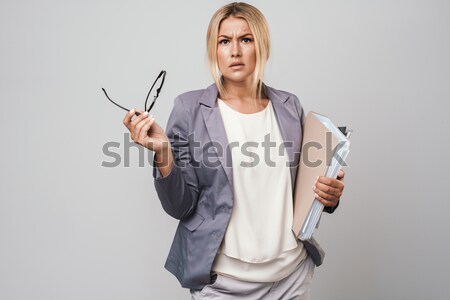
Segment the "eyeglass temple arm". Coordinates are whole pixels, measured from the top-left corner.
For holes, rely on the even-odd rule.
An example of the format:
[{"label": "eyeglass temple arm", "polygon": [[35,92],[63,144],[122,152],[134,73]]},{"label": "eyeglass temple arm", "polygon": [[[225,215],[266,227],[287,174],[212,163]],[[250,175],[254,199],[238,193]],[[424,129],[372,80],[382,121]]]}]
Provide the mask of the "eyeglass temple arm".
[{"label": "eyeglass temple arm", "polygon": [[113,101],[108,95],[105,89],[103,87],[102,89],[103,91],[108,100],[120,108],[124,109],[122,110],[130,111],[130,110]]}]

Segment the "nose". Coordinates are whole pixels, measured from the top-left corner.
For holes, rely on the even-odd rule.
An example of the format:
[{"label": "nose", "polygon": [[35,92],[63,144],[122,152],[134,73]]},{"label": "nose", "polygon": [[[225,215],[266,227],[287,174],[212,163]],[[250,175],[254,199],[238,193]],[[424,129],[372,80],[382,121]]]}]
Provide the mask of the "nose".
[{"label": "nose", "polygon": [[233,41],[232,44],[232,51],[231,53],[232,57],[240,57],[242,54],[239,42],[235,41]]}]

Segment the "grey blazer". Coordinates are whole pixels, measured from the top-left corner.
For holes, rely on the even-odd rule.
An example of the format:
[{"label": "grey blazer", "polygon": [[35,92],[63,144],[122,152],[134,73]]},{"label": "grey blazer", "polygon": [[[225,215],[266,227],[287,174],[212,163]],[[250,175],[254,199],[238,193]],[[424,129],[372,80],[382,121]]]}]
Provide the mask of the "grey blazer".
[{"label": "grey blazer", "polygon": [[[166,263],[165,268],[175,275],[184,288],[200,289],[211,282],[210,273],[213,262],[224,235],[233,207],[233,180],[231,162],[231,155],[223,123],[217,102],[218,90],[214,83],[206,89],[188,92],[177,97],[174,102],[174,107],[169,117],[166,133],[171,143],[175,162],[172,170],[166,177],[162,177],[157,167],[153,168],[154,184],[163,208],[171,216],[180,220]],[[301,145],[304,112],[296,95],[264,86],[264,92],[271,102],[285,143],[285,148],[289,158],[292,186],[294,187]],[[314,239],[303,244],[317,266],[323,262],[324,252]],[[335,208],[326,208],[326,212],[332,212]]]}]

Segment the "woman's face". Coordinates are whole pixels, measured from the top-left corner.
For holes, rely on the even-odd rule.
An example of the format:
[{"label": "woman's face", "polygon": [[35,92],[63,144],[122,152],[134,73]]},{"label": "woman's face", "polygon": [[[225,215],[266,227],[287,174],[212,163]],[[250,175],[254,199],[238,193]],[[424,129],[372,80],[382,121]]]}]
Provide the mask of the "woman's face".
[{"label": "woman's face", "polygon": [[218,63],[219,69],[223,76],[225,81],[229,81],[238,83],[251,83],[256,64],[256,54],[254,38],[246,20],[244,19],[230,16],[222,21],[219,28],[217,54]]}]

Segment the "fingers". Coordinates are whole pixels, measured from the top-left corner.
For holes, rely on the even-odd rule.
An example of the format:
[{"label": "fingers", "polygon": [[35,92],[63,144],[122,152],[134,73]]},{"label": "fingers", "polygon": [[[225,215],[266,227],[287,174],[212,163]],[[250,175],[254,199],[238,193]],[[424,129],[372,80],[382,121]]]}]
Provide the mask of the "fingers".
[{"label": "fingers", "polygon": [[132,117],[135,115],[135,109],[133,109],[129,111],[125,116],[123,120],[123,124],[131,131],[131,125],[130,125]]},{"label": "fingers", "polygon": [[148,132],[156,119],[152,116],[147,117],[147,118],[136,125],[137,133],[136,131],[137,141],[138,143],[146,147],[148,147]]},{"label": "fingers", "polygon": [[150,121],[150,117],[149,117],[147,112],[144,112],[133,120],[131,123],[133,130],[131,138],[136,142],[142,144],[141,135],[144,134],[146,135],[147,131],[144,132],[146,133],[142,133],[142,129],[146,123]]},{"label": "fingers", "polygon": [[335,193],[331,194],[326,192],[314,186],[313,185],[313,189],[315,193],[315,198],[320,201],[326,206],[333,206],[337,205],[338,200],[339,201],[341,194],[339,191],[334,194]]},{"label": "fingers", "polygon": [[326,206],[336,206],[342,194],[344,187],[344,183],[336,179],[319,176],[315,183],[316,184],[312,187],[315,193],[316,200],[318,200]]},{"label": "fingers", "polygon": [[317,188],[314,190],[318,190],[326,194],[337,197],[338,199],[341,195],[341,190],[337,188],[331,186],[318,182],[317,181],[314,187]]},{"label": "fingers", "polygon": [[147,118],[148,118],[148,112],[145,111],[143,112],[139,110],[135,110],[135,115],[137,116],[133,119],[132,119],[130,123],[131,127],[137,127],[135,126],[143,120]]},{"label": "fingers", "polygon": [[[125,116],[123,120],[124,125],[127,127],[131,134],[131,139],[135,142],[144,146],[146,146],[147,142],[147,133],[154,121],[153,116],[148,117],[148,112],[143,112],[137,109],[133,109],[128,112]],[[133,119],[134,115],[136,117]]]},{"label": "fingers", "polygon": [[337,179],[321,176],[319,176],[316,181],[323,184],[334,188],[339,188],[337,189],[343,188],[344,184],[343,182]]},{"label": "fingers", "polygon": [[333,200],[327,200],[320,196],[316,193],[315,195],[315,199],[316,199],[321,202],[324,206],[332,207],[336,206],[339,200],[331,199]]},{"label": "fingers", "polygon": [[337,179],[342,181],[343,180],[345,176],[345,172],[342,170],[340,170],[338,175],[337,178]]}]

